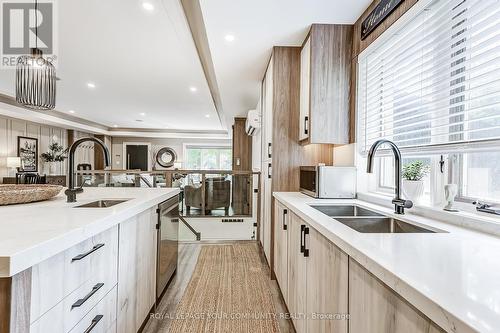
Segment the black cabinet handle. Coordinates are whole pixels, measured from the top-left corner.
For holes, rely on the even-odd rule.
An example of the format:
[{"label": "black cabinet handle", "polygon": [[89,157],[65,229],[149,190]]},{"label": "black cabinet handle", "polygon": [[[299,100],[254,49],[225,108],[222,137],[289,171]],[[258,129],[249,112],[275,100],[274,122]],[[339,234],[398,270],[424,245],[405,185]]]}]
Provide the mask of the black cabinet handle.
[{"label": "black cabinet handle", "polygon": [[106,245],[102,243],[96,245],[90,250],[88,252],[84,253],[78,255],[73,258],[72,257],[72,262],[81,260]]},{"label": "black cabinet handle", "polygon": [[283,223],[282,221],[283,226],[283,230],[287,230],[287,224],[284,222],[286,221],[287,209],[284,209],[283,212]]},{"label": "black cabinet handle", "polygon": [[306,248],[306,235],[310,234],[309,233],[309,227],[305,227],[304,225],[304,238],[303,244],[304,242],[304,249],[303,253],[304,257],[309,257],[309,249]]},{"label": "black cabinet handle", "polygon": [[268,163],[268,178],[271,179],[272,177],[272,164],[270,163]]},{"label": "black cabinet handle", "polygon": [[308,125],[309,117],[307,116],[305,116],[304,121],[304,134],[306,134],[307,136],[308,132]]},{"label": "black cabinet handle", "polygon": [[104,286],[104,283],[97,283],[92,289],[84,298],[78,300],[73,304],[71,308],[74,309],[74,308],[82,306],[85,302],[93,296],[98,290]]},{"label": "black cabinet handle", "polygon": [[305,248],[304,239],[305,239],[304,232],[306,227],[305,225],[301,225],[300,243],[300,252],[303,253],[304,253]]},{"label": "black cabinet handle", "polygon": [[95,327],[103,317],[103,315],[98,315],[94,317],[90,325],[83,333],[90,333]]},{"label": "black cabinet handle", "polygon": [[271,150],[272,146],[272,143],[268,143],[268,150],[267,148],[268,152],[268,158],[271,158],[272,156],[272,148]]}]

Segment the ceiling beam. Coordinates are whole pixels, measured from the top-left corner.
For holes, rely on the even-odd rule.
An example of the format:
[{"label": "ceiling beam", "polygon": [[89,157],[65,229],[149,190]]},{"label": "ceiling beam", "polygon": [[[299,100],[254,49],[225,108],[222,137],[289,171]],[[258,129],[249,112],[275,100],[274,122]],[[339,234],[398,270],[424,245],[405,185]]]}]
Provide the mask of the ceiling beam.
[{"label": "ceiling beam", "polygon": [[16,102],[15,98],[0,93],[0,116],[24,120],[30,122],[39,123],[71,130],[76,130],[89,133],[112,136],[130,137],[167,138],[179,138],[200,139],[204,138],[211,139],[229,139],[230,137],[228,132],[224,130],[175,130],[155,129],[133,128],[110,128],[104,125],[92,122],[55,111],[38,111],[26,108]]},{"label": "ceiling beam", "polygon": [[204,73],[222,128],[227,130],[227,126],[223,110],[220,92],[218,86],[211,54],[205,25],[199,0],[181,0],[181,2],[193,39]]}]

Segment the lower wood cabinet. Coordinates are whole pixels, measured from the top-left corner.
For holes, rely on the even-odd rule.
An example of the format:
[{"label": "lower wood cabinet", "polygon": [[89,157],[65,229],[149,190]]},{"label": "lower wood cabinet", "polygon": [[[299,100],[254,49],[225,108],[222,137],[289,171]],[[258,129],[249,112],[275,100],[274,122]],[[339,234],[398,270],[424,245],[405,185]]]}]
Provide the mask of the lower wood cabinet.
[{"label": "lower wood cabinet", "polygon": [[292,212],[287,212],[289,216],[288,231],[288,287],[286,301],[297,333],[347,332],[348,324],[347,320],[348,306],[348,256],[305,222]]},{"label": "lower wood cabinet", "polygon": [[348,256],[321,234],[314,229],[310,227],[307,247],[309,250],[309,256],[307,264],[307,275],[306,306],[308,315],[310,319],[307,320],[307,332],[310,333],[346,333],[348,329]]},{"label": "lower wood cabinet", "polygon": [[275,242],[274,271],[297,333],[444,333],[442,329],[368,271],[284,205],[276,199],[274,232]]},{"label": "lower wood cabinet", "polygon": [[307,272],[307,262],[303,252],[303,234],[305,225],[299,217],[293,213],[290,213],[288,237],[288,296],[285,300],[292,318],[295,329],[297,333],[302,333],[306,332],[306,322],[305,318],[306,310]]},{"label": "lower wood cabinet", "polygon": [[91,310],[84,317],[69,333],[116,333],[116,310],[117,292],[117,288],[115,287]]},{"label": "lower wood cabinet", "polygon": [[349,293],[350,333],[378,333],[382,332],[387,333],[435,333],[446,332],[434,323],[379,280],[354,260],[349,258]]},{"label": "lower wood cabinet", "polygon": [[282,204],[277,201],[276,202],[274,213],[275,213],[274,226],[274,267],[275,276],[284,298],[287,299],[288,295],[288,233],[289,217],[288,210]]},{"label": "lower wood cabinet", "polygon": [[118,303],[117,326],[117,331],[121,333],[136,333],[149,315],[149,312],[155,303],[156,297],[156,267],[157,233],[156,227],[157,219],[155,208],[152,208],[125,222],[120,224],[119,235]]}]

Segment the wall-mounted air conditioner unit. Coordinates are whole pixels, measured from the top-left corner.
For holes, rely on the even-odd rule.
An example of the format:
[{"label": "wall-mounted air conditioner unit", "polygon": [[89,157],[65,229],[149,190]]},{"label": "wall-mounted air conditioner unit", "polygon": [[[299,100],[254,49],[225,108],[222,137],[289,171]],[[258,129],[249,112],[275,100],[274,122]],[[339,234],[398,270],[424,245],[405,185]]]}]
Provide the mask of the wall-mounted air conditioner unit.
[{"label": "wall-mounted air conditioner unit", "polygon": [[259,129],[261,128],[261,118],[259,113],[258,110],[250,110],[247,115],[246,124],[246,132],[249,136],[253,136],[257,134]]}]

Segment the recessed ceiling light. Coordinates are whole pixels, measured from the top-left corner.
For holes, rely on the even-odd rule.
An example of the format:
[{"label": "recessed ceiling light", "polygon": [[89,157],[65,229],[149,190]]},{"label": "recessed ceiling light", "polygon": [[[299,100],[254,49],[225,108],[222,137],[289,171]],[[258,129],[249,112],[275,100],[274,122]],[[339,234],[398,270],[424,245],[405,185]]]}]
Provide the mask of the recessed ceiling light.
[{"label": "recessed ceiling light", "polygon": [[205,115],[206,118],[210,118],[210,115],[208,114]]},{"label": "recessed ceiling light", "polygon": [[152,3],[148,2],[143,2],[142,4],[143,8],[149,11],[150,11],[154,10],[154,5]]},{"label": "recessed ceiling light", "polygon": [[233,42],[235,40],[235,36],[231,34],[228,34],[224,37],[227,42]]},{"label": "recessed ceiling light", "polygon": [[72,114],[76,113],[75,112],[74,110],[69,110],[68,112]]},{"label": "recessed ceiling light", "polygon": [[117,128],[119,126],[115,124],[115,125],[112,126],[115,128]]},{"label": "recessed ceiling light", "polygon": [[142,112],[141,114],[140,112],[140,116],[146,116],[146,113]]},{"label": "recessed ceiling light", "polygon": [[89,82],[88,81],[87,86],[92,89],[96,87],[95,83],[91,82]]},{"label": "recessed ceiling light", "polygon": [[197,90],[197,88],[193,86],[192,86],[189,88],[191,92],[196,92]]}]

